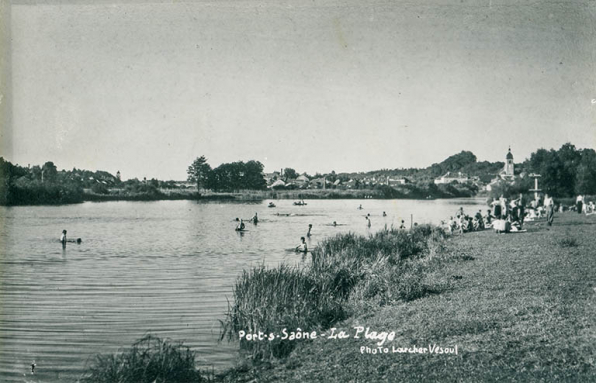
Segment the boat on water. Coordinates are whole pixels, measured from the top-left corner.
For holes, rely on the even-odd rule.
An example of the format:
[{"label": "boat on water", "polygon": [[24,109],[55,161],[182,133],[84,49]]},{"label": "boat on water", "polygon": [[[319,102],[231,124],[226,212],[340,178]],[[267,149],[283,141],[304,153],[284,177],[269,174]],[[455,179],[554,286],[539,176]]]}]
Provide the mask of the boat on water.
[{"label": "boat on water", "polygon": [[303,201],[297,201],[299,202],[294,202],[293,205],[296,206],[305,206],[308,204]]},{"label": "boat on water", "polygon": [[273,208],[277,206],[272,202],[271,201],[268,205],[269,208]]}]

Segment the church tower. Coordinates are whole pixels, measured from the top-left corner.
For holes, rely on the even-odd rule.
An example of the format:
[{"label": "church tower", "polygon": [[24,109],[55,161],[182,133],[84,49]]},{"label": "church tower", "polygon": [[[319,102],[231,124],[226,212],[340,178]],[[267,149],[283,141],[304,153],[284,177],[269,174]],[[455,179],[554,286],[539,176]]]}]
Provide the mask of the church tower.
[{"label": "church tower", "polygon": [[509,150],[506,156],[506,159],[504,171],[504,176],[507,177],[513,177],[514,175],[514,168],[513,155],[512,155],[510,147],[509,146]]}]

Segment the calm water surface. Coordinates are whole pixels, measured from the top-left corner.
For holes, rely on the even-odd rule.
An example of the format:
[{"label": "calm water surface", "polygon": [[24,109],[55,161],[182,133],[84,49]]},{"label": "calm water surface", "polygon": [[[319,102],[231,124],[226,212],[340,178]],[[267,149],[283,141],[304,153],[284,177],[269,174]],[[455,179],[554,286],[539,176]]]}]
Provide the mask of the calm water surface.
[{"label": "calm water surface", "polygon": [[[84,370],[87,360],[97,353],[112,353],[131,344],[147,332],[181,341],[198,352],[198,364],[204,368],[222,369],[230,365],[238,347],[234,344],[217,342],[220,329],[218,320],[224,318],[234,281],[243,269],[263,263],[270,266],[299,261],[300,257],[286,250],[299,244],[300,237],[306,234],[309,224],[314,224],[309,247],[326,237],[342,232],[371,233],[391,225],[398,227],[403,218],[409,226],[411,213],[417,223],[437,223],[453,214],[461,205],[468,212],[487,208],[482,199],[421,201],[409,200],[311,200],[303,207],[293,206],[290,200],[275,201],[277,208],[267,208],[268,201],[256,203],[198,203],[191,201],[123,202],[88,203],[54,207],[22,207],[0,208],[0,382],[50,382],[75,381]],[[234,231],[236,217],[249,219],[256,211],[261,220],[257,226],[247,224],[248,231],[243,234]],[[68,244],[64,250],[58,240],[63,229],[68,229],[69,238],[83,238],[82,245]],[[364,216],[370,212],[372,227],[368,229]],[[33,361],[37,364],[35,375],[30,374]],[[336,227],[329,225],[334,221],[341,225]],[[356,210],[361,203],[364,210]]]}]

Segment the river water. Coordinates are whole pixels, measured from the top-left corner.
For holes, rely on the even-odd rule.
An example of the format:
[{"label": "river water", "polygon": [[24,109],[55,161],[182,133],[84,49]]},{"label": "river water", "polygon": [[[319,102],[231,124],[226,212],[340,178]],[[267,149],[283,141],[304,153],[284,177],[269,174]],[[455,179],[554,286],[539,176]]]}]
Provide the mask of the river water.
[{"label": "river water", "polygon": [[[425,200],[307,200],[307,206],[293,206],[290,200],[274,201],[278,207],[267,208],[268,201],[253,203],[199,203],[192,201],[126,202],[85,203],[65,206],[21,207],[0,208],[0,382],[52,382],[75,381],[82,374],[89,359],[98,353],[113,353],[131,344],[146,333],[182,341],[199,353],[199,367],[221,369],[231,365],[238,345],[217,342],[220,331],[219,320],[224,318],[234,281],[243,269],[263,263],[269,266],[300,261],[300,257],[287,250],[297,246],[312,223],[312,236],[308,241],[310,248],[323,238],[343,232],[373,233],[386,225],[398,227],[403,219],[409,228],[410,222],[437,223],[455,213],[460,206],[470,213],[487,208],[483,199]],[[257,212],[260,218],[259,225],[247,224],[248,231],[242,234],[235,231],[235,217],[249,219]],[[67,229],[69,238],[83,238],[82,245],[69,243],[64,250],[58,240],[63,229]],[[370,213],[371,229],[363,217]],[[31,374],[31,363],[36,363],[35,374]]]}]

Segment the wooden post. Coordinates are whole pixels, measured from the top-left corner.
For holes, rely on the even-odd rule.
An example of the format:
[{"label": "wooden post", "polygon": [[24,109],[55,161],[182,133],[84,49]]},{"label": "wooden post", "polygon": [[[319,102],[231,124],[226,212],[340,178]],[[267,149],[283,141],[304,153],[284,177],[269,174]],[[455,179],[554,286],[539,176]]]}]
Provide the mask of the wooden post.
[{"label": "wooden post", "polygon": [[411,230],[413,226],[413,214],[411,214]]}]

